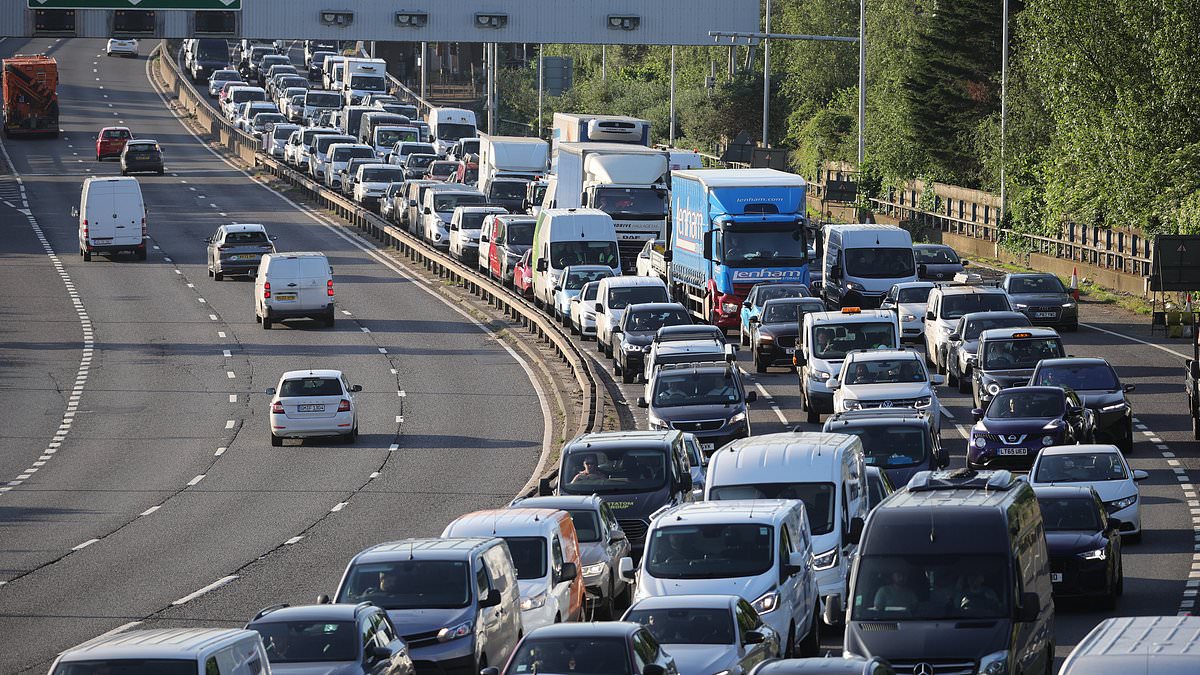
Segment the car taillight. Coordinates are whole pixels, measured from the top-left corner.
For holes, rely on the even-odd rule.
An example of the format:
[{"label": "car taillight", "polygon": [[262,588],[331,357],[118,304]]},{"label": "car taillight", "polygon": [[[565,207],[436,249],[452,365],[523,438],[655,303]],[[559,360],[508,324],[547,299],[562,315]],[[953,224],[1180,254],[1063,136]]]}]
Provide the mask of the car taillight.
[{"label": "car taillight", "polygon": [[144,238],[148,235],[146,223],[145,216],[141,220],[141,233]]},{"label": "car taillight", "polygon": [[327,281],[327,294],[330,298],[334,296],[333,282],[331,279]]},{"label": "car taillight", "polygon": [[285,412],[284,408],[281,402],[276,401],[272,403],[271,412],[274,414],[284,414]]},{"label": "car taillight", "polygon": [[264,299],[268,299],[271,298],[270,282],[264,282],[264,288],[263,295]]},{"label": "car taillight", "polygon": [[339,404],[337,411],[340,412],[350,412],[350,400],[342,399]]}]

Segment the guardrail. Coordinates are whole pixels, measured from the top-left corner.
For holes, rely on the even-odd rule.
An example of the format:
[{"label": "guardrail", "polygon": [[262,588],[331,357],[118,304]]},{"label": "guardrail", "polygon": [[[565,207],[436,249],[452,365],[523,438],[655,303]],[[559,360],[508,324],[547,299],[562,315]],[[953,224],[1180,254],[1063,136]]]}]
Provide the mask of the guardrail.
[{"label": "guardrail", "polygon": [[[604,400],[602,381],[592,361],[559,325],[524,298],[448,256],[429,247],[421,240],[398,228],[343,196],[325,188],[305,175],[260,153],[261,142],[234,127],[181,73],[175,59],[163,42],[156,50],[159,77],[178,100],[181,107],[220,144],[254,166],[261,167],[300,190],[314,203],[337,214],[358,230],[395,249],[439,277],[463,287],[518,322],[532,334],[548,344],[570,369],[583,395],[583,400],[576,428],[577,433],[600,431],[604,418]],[[553,469],[542,478],[554,478],[558,469]]]}]

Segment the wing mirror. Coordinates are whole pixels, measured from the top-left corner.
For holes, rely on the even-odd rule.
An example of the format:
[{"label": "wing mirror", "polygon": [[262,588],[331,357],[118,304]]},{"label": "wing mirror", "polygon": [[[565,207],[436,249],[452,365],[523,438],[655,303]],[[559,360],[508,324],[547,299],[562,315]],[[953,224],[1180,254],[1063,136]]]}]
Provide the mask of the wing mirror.
[{"label": "wing mirror", "polygon": [[380,661],[383,660],[389,660],[392,658],[392,654],[391,650],[384,646],[374,645],[366,653],[368,660]]},{"label": "wing mirror", "polygon": [[1119,532],[1122,521],[1119,519],[1110,517],[1106,519],[1106,525],[1108,530],[1116,532]]},{"label": "wing mirror", "polygon": [[638,407],[643,408],[647,408],[649,407],[647,399],[643,396],[644,397],[638,397],[636,403]]},{"label": "wing mirror", "polygon": [[963,267],[969,266],[970,262],[970,261],[966,259],[962,259],[961,258],[960,263]]},{"label": "wing mirror", "polygon": [[781,571],[784,578],[791,577],[803,571],[809,562],[801,552],[790,552],[788,556],[788,562],[783,567]]},{"label": "wing mirror", "polygon": [[930,383],[936,386],[945,384],[945,377],[940,374],[935,374],[930,377]]},{"label": "wing mirror", "polygon": [[927,311],[925,315],[925,320],[929,321],[933,321],[936,319],[935,314],[931,311]]},{"label": "wing mirror", "polygon": [[362,391],[362,385],[356,385],[358,384],[350,386],[350,391],[353,393],[357,393]]},{"label": "wing mirror", "polygon": [[1018,610],[1018,620],[1027,623],[1036,621],[1040,612],[1040,600],[1037,593],[1032,592],[1028,592],[1021,595],[1021,603]]},{"label": "wing mirror", "polygon": [[500,672],[498,668],[494,666],[490,666],[484,668],[480,670],[480,675],[499,675]]},{"label": "wing mirror", "polygon": [[619,574],[623,579],[632,580],[635,578],[635,570],[632,559],[633,558],[627,556],[620,559],[618,565]]},{"label": "wing mirror", "polygon": [[276,394],[276,388],[272,387],[267,389],[266,389],[264,393],[268,395],[272,395],[272,396]]},{"label": "wing mirror", "polygon": [[536,270],[539,272],[546,272],[549,268],[547,259],[539,259],[536,265]]},{"label": "wing mirror", "polygon": [[[479,599],[479,606],[483,608],[497,607],[501,602],[502,598],[500,593],[494,589],[490,589],[487,594],[487,595]],[[572,564],[570,563],[564,563],[564,567],[567,564]]]},{"label": "wing mirror", "polygon": [[1133,384],[1126,384],[1122,386],[1122,391],[1126,393],[1130,392],[1135,390],[1136,386]]},{"label": "wing mirror", "polygon": [[830,378],[827,382],[826,387],[832,390],[840,389],[841,382],[836,378]]},{"label": "wing mirror", "polygon": [[927,269],[928,271],[927,265],[922,263],[918,265],[918,277],[925,277],[927,274]]},{"label": "wing mirror", "polygon": [[853,517],[850,522],[849,527],[845,534],[846,543],[857,544],[860,542],[861,537],[864,527],[864,520],[860,517]]},{"label": "wing mirror", "polygon": [[748,391],[745,395],[745,402],[750,403],[756,402],[758,399],[758,395],[756,391]]},{"label": "wing mirror", "polygon": [[564,562],[557,576],[559,582],[574,580],[578,575],[578,569],[576,563],[572,562]]},{"label": "wing mirror", "polygon": [[316,599],[316,604],[322,605],[326,604],[330,604],[331,601],[329,596],[326,594],[319,594]]},{"label": "wing mirror", "polygon": [[970,411],[975,421],[981,420],[985,412],[983,408],[974,408]]},{"label": "wing mirror", "polygon": [[759,644],[763,643],[765,640],[765,636],[761,632],[754,630],[745,632],[742,641],[744,645]]},{"label": "wing mirror", "polygon": [[1146,479],[1150,476],[1146,471],[1138,469],[1133,470],[1133,478],[1135,482],[1138,482]]}]

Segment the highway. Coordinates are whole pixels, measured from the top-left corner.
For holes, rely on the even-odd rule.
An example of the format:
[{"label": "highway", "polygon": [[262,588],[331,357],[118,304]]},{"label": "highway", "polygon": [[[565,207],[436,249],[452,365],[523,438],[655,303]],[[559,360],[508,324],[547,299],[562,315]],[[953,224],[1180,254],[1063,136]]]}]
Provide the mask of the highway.
[{"label": "highway", "polygon": [[[261,607],[283,601],[298,603],[332,590],[348,557],[367,545],[393,538],[434,535],[460,512],[505,504],[531,476],[543,447],[543,413],[529,376],[506,348],[366,244],[322,223],[212,155],[172,117],[146,79],[146,59],[108,59],[100,41],[42,39],[0,42],[4,54],[46,50],[60,61],[63,135],[57,140],[5,141],[20,183],[7,167],[0,183],[4,283],[3,400],[12,416],[0,429],[0,524],[0,673],[43,671],[56,652],[133,621],[242,625]],[[326,251],[333,268],[340,314],[334,331],[301,321],[266,332],[253,321],[252,283],[242,279],[215,282],[205,274],[203,237],[231,221],[264,223],[281,249]],[[85,175],[117,175],[116,162],[95,162],[93,135],[108,124],[123,124],[163,145],[168,171],[164,177],[141,177],[153,247],[147,262],[99,256],[88,264],[78,255],[77,222],[70,214]],[[340,368],[365,389],[359,398],[361,435],[353,447],[312,441],[273,449],[268,442],[264,391],[287,369]],[[40,230],[62,265],[62,278],[36,236]],[[186,602],[177,602],[220,581],[226,585]],[[85,319],[95,348],[85,353]]]},{"label": "highway", "polygon": [[[530,478],[541,448],[542,413],[526,371],[496,342],[351,237],[255,183],[207,150],[168,112],[146,78],[146,58],[119,60],[100,57],[100,41],[51,41],[48,51],[60,59],[64,137],[54,141],[5,141],[21,183],[8,173],[0,181],[1,213],[10,235],[0,244],[5,322],[0,349],[0,402],[20,413],[0,430],[0,501],[0,611],[0,629],[11,649],[0,650],[0,673],[42,670],[57,651],[136,620],[144,625],[240,625],[269,604],[310,602],[319,592],[331,592],[348,557],[370,543],[410,535],[431,535],[461,512],[504,503]],[[1130,394],[1139,423],[1132,465],[1151,474],[1142,485],[1144,541],[1125,548],[1125,591],[1115,615],[1170,614],[1192,610],[1200,569],[1193,570],[1200,511],[1193,485],[1200,449],[1190,436],[1180,369],[1186,344],[1148,335],[1148,320],[1107,306],[1083,303],[1080,332],[1063,334],[1070,355],[1106,357],[1136,390]],[[267,333],[253,322],[248,281],[214,282],[205,275],[203,238],[222,222],[264,222],[283,249],[327,251],[332,260],[341,312],[334,332],[298,322]],[[126,258],[83,263],[77,253],[75,220],[69,215],[84,174],[116,174],[116,163],[96,164],[89,137],[102,126],[119,122],[163,143],[168,175],[142,178],[155,248],[145,264]],[[268,447],[262,393],[282,371],[302,367],[339,367],[364,388],[359,445]],[[776,368],[768,375],[745,374],[763,396],[751,413],[754,434],[817,427],[803,423],[795,374]],[[943,386],[937,391],[949,416],[942,435],[954,466],[963,466],[971,399]],[[1056,642],[1060,659],[1107,613],[1086,605],[1059,603]],[[2,53],[44,50],[46,38],[0,42]],[[61,276],[37,237],[40,230],[62,264]],[[639,385],[617,385],[626,403],[637,400]],[[827,630],[822,644],[840,651],[840,635]],[[94,327],[94,352],[85,352],[88,325]],[[83,385],[74,408],[72,388]]]}]

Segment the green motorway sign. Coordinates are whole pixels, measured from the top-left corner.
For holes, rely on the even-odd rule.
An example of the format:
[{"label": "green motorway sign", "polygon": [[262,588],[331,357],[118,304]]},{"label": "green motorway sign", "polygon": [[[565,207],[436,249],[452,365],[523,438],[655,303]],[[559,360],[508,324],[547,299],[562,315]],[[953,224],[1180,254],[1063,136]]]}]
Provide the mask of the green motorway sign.
[{"label": "green motorway sign", "polygon": [[242,0],[27,0],[28,8],[33,9],[129,9],[152,10],[241,10]]}]

